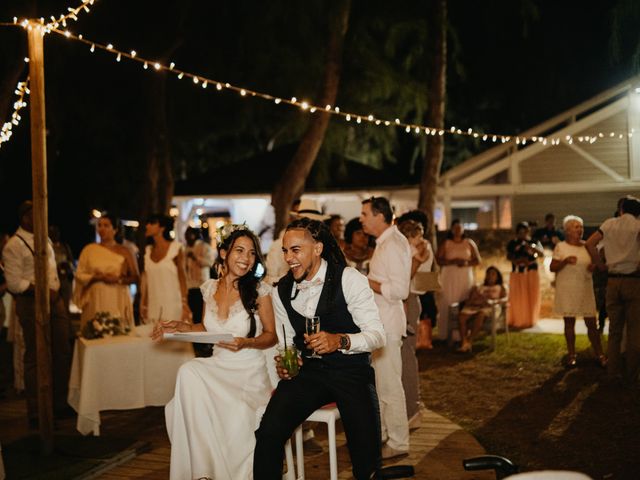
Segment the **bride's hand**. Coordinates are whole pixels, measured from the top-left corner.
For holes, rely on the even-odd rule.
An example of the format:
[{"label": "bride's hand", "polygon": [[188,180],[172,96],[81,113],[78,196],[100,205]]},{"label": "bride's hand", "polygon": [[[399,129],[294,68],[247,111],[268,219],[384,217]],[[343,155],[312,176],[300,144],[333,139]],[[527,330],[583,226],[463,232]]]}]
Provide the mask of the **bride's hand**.
[{"label": "bride's hand", "polygon": [[234,337],[234,340],[231,342],[219,342],[215,345],[222,348],[233,351],[238,351],[244,348],[249,348],[253,343],[252,339],[243,337]]},{"label": "bride's hand", "polygon": [[161,340],[164,333],[184,332],[188,332],[192,331],[192,326],[189,322],[175,321],[161,321],[156,324],[152,332],[151,336],[153,340]]},{"label": "bride's hand", "polygon": [[189,304],[183,304],[182,309],[182,315],[181,320],[189,322],[192,318],[192,313],[188,305]]}]

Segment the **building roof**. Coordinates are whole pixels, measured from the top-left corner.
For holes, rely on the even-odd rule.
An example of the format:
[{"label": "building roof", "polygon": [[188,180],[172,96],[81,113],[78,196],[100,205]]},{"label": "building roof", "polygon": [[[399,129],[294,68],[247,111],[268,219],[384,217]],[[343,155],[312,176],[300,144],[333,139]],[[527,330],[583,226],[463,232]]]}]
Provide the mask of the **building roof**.
[{"label": "building roof", "polygon": [[[215,195],[240,193],[247,194],[270,194],[276,182],[283,173],[288,163],[295,153],[298,144],[291,144],[230,164],[214,168],[207,172],[184,180],[177,180],[175,184],[175,195],[181,196],[190,195]],[[312,170],[306,184],[306,190],[323,191],[348,190],[406,185],[409,177],[395,164],[387,164],[380,170],[345,157],[333,157],[329,162],[331,166],[324,172],[316,165]]]}]

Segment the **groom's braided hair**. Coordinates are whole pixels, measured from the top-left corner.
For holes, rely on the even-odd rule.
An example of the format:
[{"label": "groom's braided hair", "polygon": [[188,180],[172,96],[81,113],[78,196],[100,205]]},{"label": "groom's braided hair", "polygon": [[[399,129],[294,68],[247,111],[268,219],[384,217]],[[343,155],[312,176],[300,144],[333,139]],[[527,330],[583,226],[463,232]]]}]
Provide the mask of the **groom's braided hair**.
[{"label": "groom's braided hair", "polygon": [[321,257],[331,264],[342,270],[347,265],[345,257],[335,238],[331,233],[327,226],[323,222],[305,217],[292,221],[285,230],[299,229],[303,229],[307,231],[315,241],[323,243],[323,249]]}]

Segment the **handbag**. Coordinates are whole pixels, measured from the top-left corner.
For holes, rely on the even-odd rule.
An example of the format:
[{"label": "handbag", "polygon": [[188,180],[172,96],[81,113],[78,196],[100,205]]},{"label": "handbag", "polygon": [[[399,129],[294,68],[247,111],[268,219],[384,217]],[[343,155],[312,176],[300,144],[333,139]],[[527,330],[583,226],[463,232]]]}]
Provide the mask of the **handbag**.
[{"label": "handbag", "polygon": [[416,272],[416,273],[413,279],[416,291],[432,292],[433,291],[440,291],[442,288],[439,277],[439,271],[431,271],[429,272]]}]

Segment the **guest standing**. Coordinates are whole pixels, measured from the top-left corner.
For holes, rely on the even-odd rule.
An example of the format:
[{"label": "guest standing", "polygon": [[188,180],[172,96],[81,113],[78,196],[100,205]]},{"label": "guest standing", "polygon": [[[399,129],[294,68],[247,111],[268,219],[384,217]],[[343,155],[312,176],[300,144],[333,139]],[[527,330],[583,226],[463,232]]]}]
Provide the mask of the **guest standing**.
[{"label": "guest standing", "polygon": [[171,233],[174,221],[171,217],[161,214],[155,214],[150,216],[145,225],[145,234],[153,242],[145,248],[144,271],[142,279],[141,314],[144,323],[152,323],[161,320],[191,320],[191,311],[188,304],[186,277],[184,266],[184,255],[180,243],[171,239]]},{"label": "guest standing", "polygon": [[407,322],[403,302],[409,295],[411,272],[411,250],[407,240],[392,223],[393,213],[389,201],[383,197],[372,197],[363,201],[360,220],[366,233],[376,237],[376,248],[370,263],[368,278],[386,335],[386,345],[375,351],[372,357],[376,378],[376,388],[378,393],[382,431],[382,439],[388,439],[382,448],[382,459],[390,458],[407,454],[409,449],[409,434],[406,401],[402,384],[402,358],[401,354],[402,338],[406,336]]},{"label": "guest standing", "polygon": [[[186,245],[185,249],[186,271],[186,277],[188,293],[188,303],[192,313],[193,324],[198,324],[202,322],[203,314],[203,298],[200,288],[206,281],[210,279],[211,269],[215,260],[215,253],[212,247],[201,238],[201,230],[193,227],[188,227],[185,231],[185,235]],[[193,347],[196,356],[203,357],[210,356],[213,346],[209,344],[194,343]]]},{"label": "guest standing", "polygon": [[344,236],[345,232],[345,224],[344,220],[342,216],[338,214],[331,214],[329,218],[325,222],[325,223],[336,240],[341,249],[344,251],[345,245],[345,240]]},{"label": "guest standing", "polygon": [[600,365],[605,368],[607,360],[603,353],[595,316],[596,308],[592,276],[595,265],[592,261],[582,238],[584,230],[582,218],[570,214],[562,221],[566,239],[556,244],[551,265],[551,271],[556,273],[555,294],[555,312],[563,317],[565,325],[564,329],[568,352],[567,365],[570,369],[576,366],[575,338],[575,322],[577,316],[582,316],[587,327],[589,340]]},{"label": "guest standing", "polygon": [[138,282],[139,274],[137,265],[130,251],[116,241],[116,235],[119,230],[119,220],[112,214],[104,213],[98,220],[97,230],[101,242],[88,244],[81,252],[76,273],[76,282],[73,301],[82,310],[81,319],[81,328],[93,319],[98,312],[107,312],[113,316],[119,318],[123,326],[133,328],[135,323],[129,285]]},{"label": "guest standing", "polygon": [[509,282],[510,307],[508,311],[508,325],[520,328],[528,328],[534,325],[538,320],[540,305],[540,283],[538,271],[538,258],[543,255],[543,249],[540,243],[532,240],[530,236],[530,228],[528,222],[521,222],[516,227],[516,238],[510,241],[507,246],[507,259],[512,262],[512,271]]},{"label": "guest standing", "polygon": [[403,338],[401,351],[402,359],[402,381],[405,397],[410,428],[418,427],[421,421],[420,408],[419,372],[416,354],[416,337],[421,310],[419,295],[425,292],[416,290],[415,275],[418,271],[426,271],[430,271],[433,260],[433,254],[430,243],[423,237],[424,233],[422,224],[403,216],[398,221],[398,229],[406,237],[410,245],[412,256],[410,294],[404,302],[407,319],[407,327],[406,334]]},{"label": "guest standing", "polygon": [[[8,289],[15,297],[17,316],[23,331],[25,347],[24,360],[24,377],[26,393],[27,411],[30,428],[38,428],[37,364],[36,341],[35,276],[34,265],[35,249],[33,227],[33,205],[31,201],[25,201],[19,206],[18,215],[20,226],[4,247],[3,254],[4,271]],[[50,313],[53,397],[54,415],[64,413],[68,410],[67,395],[71,361],[71,349],[70,338],[71,328],[69,318],[62,299],[59,294],[59,282],[53,249],[49,243],[47,247],[48,259],[48,267],[47,272],[49,289]]]},{"label": "guest standing", "polygon": [[[607,311],[609,316],[608,367],[608,375],[613,378],[623,377],[623,366],[621,354],[621,345],[624,327],[627,327],[626,364],[626,381],[632,385],[637,385],[640,368],[640,294],[640,220],[640,200],[634,197],[626,197],[620,208],[621,216],[607,220],[587,240],[586,245],[592,260],[600,270],[608,269],[608,279],[606,297]],[[605,250],[606,266],[602,261],[596,249],[600,242]]]},{"label": "guest standing", "polygon": [[545,223],[543,227],[537,228],[533,234],[532,238],[534,242],[538,242],[545,248],[552,250],[559,242],[564,240],[564,235],[555,225],[555,216],[552,212],[545,215]]},{"label": "guest standing", "polygon": [[361,273],[367,276],[369,269],[369,263],[374,253],[374,249],[371,245],[371,237],[364,232],[360,219],[356,217],[350,220],[346,225],[344,234],[345,240],[345,246],[343,250],[348,266],[353,267]]},{"label": "guest standing", "polygon": [[60,228],[55,225],[49,225],[49,235],[55,255],[60,285],[60,294],[63,299],[65,307],[68,311],[72,294],[74,274],[75,269],[74,264],[74,258],[70,246],[65,242],[61,238]]},{"label": "guest standing", "polygon": [[451,304],[463,301],[467,299],[475,283],[474,267],[480,263],[481,258],[477,247],[474,241],[466,237],[463,225],[458,219],[454,219],[445,241],[439,246],[436,259],[441,268],[441,276],[442,290],[438,309],[439,315],[437,323],[437,339],[442,340],[447,340],[449,336],[449,308]]},{"label": "guest standing", "polygon": [[212,248],[209,244],[202,240],[200,230],[192,227],[188,227],[185,232],[186,248],[185,247],[186,267],[186,274],[188,294],[188,301],[193,317],[193,323],[201,323],[203,312],[203,300],[200,288],[203,283],[210,279],[210,270],[214,263],[215,259],[215,254]]}]

